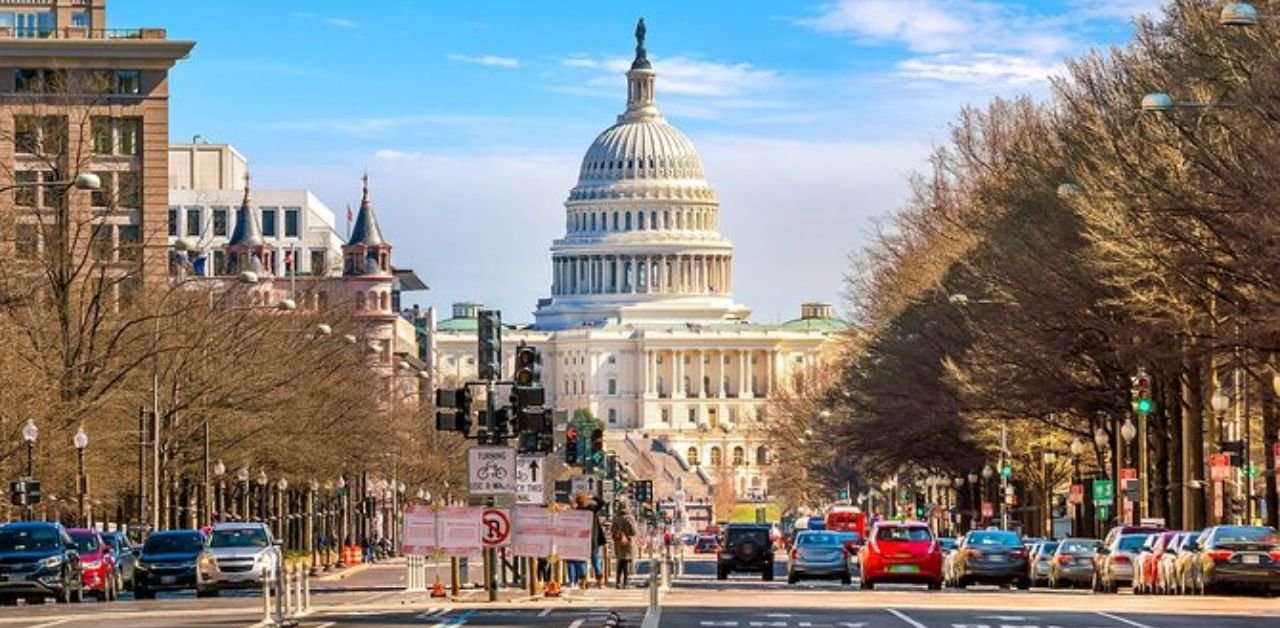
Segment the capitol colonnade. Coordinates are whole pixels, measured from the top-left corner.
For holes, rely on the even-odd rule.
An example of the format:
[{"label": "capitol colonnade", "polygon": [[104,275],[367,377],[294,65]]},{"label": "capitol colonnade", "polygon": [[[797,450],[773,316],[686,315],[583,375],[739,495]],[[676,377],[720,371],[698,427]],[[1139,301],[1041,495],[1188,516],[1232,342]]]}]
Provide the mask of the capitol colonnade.
[{"label": "capitol colonnade", "polygon": [[555,257],[552,290],[554,296],[616,294],[728,294],[732,292],[732,257],[727,254],[611,254],[564,255]]}]

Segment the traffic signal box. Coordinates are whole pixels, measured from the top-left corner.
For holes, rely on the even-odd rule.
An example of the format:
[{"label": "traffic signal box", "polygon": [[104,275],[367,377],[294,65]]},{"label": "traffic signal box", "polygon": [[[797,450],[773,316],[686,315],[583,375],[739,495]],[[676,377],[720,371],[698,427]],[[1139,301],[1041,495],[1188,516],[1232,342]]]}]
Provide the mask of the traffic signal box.
[{"label": "traffic signal box", "polygon": [[564,460],[566,465],[575,467],[578,463],[579,445],[579,433],[577,428],[571,425],[566,428],[566,437],[564,449]]},{"label": "traffic signal box", "polygon": [[603,437],[604,431],[600,427],[592,430],[587,458],[584,464],[589,472],[598,469],[603,469],[605,461],[605,457]]},{"label": "traffic signal box", "polygon": [[435,399],[436,411],[436,427],[438,431],[456,431],[465,437],[469,436],[472,426],[470,411],[472,396],[467,388],[453,389],[437,389]]},{"label": "traffic signal box", "polygon": [[1151,413],[1154,409],[1154,403],[1151,392],[1151,380],[1145,371],[1139,370],[1133,381],[1133,405],[1134,411],[1140,414],[1146,414]]},{"label": "traffic signal box", "polygon": [[554,449],[554,429],[549,411],[545,404],[545,390],[541,384],[541,354],[539,348],[522,344],[517,348],[515,364],[514,384],[510,399],[514,412],[515,432],[518,436],[518,448],[521,453],[550,452]]},{"label": "traffic signal box", "polygon": [[490,381],[500,379],[502,367],[501,313],[496,310],[481,310],[478,315],[478,354],[479,358],[478,369],[480,379]]}]

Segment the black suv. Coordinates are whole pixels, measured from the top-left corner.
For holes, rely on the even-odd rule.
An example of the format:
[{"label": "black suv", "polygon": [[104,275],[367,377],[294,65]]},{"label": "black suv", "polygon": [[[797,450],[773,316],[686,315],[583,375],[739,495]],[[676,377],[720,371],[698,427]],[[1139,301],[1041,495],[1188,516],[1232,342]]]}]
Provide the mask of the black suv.
[{"label": "black suv", "polygon": [[79,602],[83,599],[82,568],[76,545],[61,524],[35,521],[0,524],[0,604],[13,605],[19,597],[31,603],[42,603],[46,597],[53,597],[59,602]]},{"label": "black suv", "polygon": [[717,560],[717,578],[724,581],[731,572],[760,572],[764,581],[772,581],[774,576],[774,554],[770,538],[771,528],[768,524],[735,524],[723,525]]}]

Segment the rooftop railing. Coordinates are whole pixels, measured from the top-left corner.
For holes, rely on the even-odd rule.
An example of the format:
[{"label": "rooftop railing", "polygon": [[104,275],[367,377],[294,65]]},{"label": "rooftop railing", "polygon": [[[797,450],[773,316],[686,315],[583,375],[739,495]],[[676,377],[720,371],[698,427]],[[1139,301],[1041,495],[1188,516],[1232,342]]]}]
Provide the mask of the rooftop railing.
[{"label": "rooftop railing", "polygon": [[8,26],[0,26],[0,39],[75,40],[91,39],[96,40],[164,40],[167,36],[166,30],[159,28],[115,29],[91,29],[83,27],[45,28]]}]

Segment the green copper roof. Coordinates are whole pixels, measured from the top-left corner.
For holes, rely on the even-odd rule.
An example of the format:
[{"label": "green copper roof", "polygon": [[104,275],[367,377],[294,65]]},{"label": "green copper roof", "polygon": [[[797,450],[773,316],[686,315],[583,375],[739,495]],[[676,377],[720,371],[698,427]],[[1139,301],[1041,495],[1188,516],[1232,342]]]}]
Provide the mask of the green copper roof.
[{"label": "green copper roof", "polygon": [[832,318],[805,318],[788,321],[780,325],[778,329],[796,331],[839,332],[848,328],[848,324],[841,320]]},{"label": "green copper roof", "polygon": [[469,332],[474,332],[478,331],[478,318],[451,318],[437,323],[437,331],[444,331]]}]

